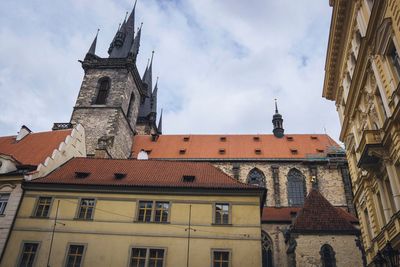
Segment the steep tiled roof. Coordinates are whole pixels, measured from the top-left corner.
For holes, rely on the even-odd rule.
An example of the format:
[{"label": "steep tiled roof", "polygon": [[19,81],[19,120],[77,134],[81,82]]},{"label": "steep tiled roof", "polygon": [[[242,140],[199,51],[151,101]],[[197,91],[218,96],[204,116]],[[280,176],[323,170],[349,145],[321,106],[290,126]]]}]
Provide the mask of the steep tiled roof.
[{"label": "steep tiled roof", "polygon": [[134,137],[132,152],[132,157],[136,158],[138,154],[142,149],[149,152],[149,157],[153,159],[284,159],[325,158],[327,150],[334,148],[340,149],[339,145],[327,135],[323,134],[309,135],[311,134],[295,134],[291,135],[287,135],[282,138],[277,138],[273,135],[160,135],[156,141],[153,141],[152,137],[147,135],[138,135]]},{"label": "steep tiled roof", "polygon": [[[74,158],[45,177],[34,180],[30,183],[39,183],[87,185],[101,185],[122,186],[145,187],[173,187],[221,189],[253,189],[260,191],[264,190],[258,187],[242,183],[230,177],[217,168],[208,163],[179,162],[175,161],[137,160],[96,159],[94,158]],[[194,182],[188,182],[183,180],[183,176],[194,176]],[[121,174],[119,179],[115,177],[115,174]],[[77,178],[77,174],[81,176],[81,178]]]},{"label": "steep tiled roof", "polygon": [[69,134],[71,134],[71,129],[67,130],[63,130],[43,132],[31,133],[26,136],[21,140],[17,142],[16,140],[16,136],[10,136],[0,137],[0,154],[5,154],[11,156],[20,163],[24,165],[31,165],[36,166],[43,162],[45,159],[53,153],[54,149],[58,148],[61,142],[63,142]]},{"label": "steep tiled roof", "polygon": [[326,200],[321,194],[318,190],[313,189],[308,195],[305,201],[303,208],[301,209],[292,226],[292,232],[309,233],[333,232],[340,233],[356,233],[358,230],[349,222],[347,217],[343,215],[342,211],[339,211]]},{"label": "steep tiled roof", "polygon": [[[301,209],[301,207],[263,207],[262,221],[268,223],[278,222],[282,222],[291,223],[292,219],[292,213],[298,214]],[[340,213],[341,213],[344,218],[351,223],[358,224],[358,220],[355,216],[350,213],[346,211],[341,207],[335,207],[336,210]]]}]

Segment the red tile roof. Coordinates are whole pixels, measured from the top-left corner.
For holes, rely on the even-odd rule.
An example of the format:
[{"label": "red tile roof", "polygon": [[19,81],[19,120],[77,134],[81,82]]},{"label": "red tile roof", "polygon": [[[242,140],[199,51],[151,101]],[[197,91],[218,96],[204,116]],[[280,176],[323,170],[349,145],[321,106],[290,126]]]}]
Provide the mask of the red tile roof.
[{"label": "red tile roof", "polygon": [[[327,135],[323,134],[317,134],[313,135],[307,134],[294,134],[292,135],[287,135],[282,138],[277,138],[273,135],[160,135],[156,141],[152,141],[152,137],[148,135],[138,135],[134,137],[132,151],[132,157],[136,158],[138,154],[142,149],[149,152],[149,157],[153,159],[300,159],[310,157],[324,157],[329,148],[341,149],[339,145]],[[291,152],[296,150],[296,153]]]},{"label": "red tile roof", "polygon": [[[125,160],[107,159],[85,158],[74,158],[45,177],[34,180],[30,182],[36,184],[40,183],[85,185],[100,185],[123,186],[146,187],[172,187],[222,189],[252,189],[261,192],[265,189],[259,187],[242,183],[225,174],[224,172],[208,163],[181,162],[173,161],[139,160]],[[183,182],[183,176],[195,176],[194,182]],[[75,173],[90,173],[86,178],[77,178]],[[116,173],[125,174],[124,178],[118,179],[114,178]]]},{"label": "red tile roof", "polygon": [[[269,223],[278,222],[282,222],[291,223],[292,221],[292,214],[290,213],[295,213],[295,215],[297,215],[301,209],[301,207],[264,207],[263,210],[262,217],[262,221],[265,222]],[[350,223],[358,224],[359,222],[357,218],[355,216],[348,212],[343,209],[345,208],[339,207],[335,207],[335,209],[341,213]]]},{"label": "red tile roof", "polygon": [[342,212],[338,210],[327,201],[321,194],[318,190],[311,190],[306,199],[303,207],[300,211],[293,224],[291,231],[295,232],[304,233],[318,233],[325,232],[348,233],[355,233],[359,231],[348,221],[347,216],[344,216]]},{"label": "red tile roof", "polygon": [[21,140],[17,142],[16,140],[16,136],[10,136],[0,137],[0,154],[5,154],[11,156],[21,164],[24,165],[31,165],[36,166],[43,162],[45,159],[53,153],[54,149],[58,148],[61,142],[63,142],[69,134],[71,134],[71,129],[67,130],[63,130],[43,132],[34,133],[30,133]]}]

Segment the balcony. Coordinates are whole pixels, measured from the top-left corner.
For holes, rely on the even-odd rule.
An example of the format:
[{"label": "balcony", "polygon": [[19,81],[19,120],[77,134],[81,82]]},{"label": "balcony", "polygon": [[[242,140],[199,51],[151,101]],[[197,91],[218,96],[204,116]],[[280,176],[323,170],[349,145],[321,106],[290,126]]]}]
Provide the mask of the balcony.
[{"label": "balcony", "polygon": [[361,155],[357,165],[359,167],[366,167],[377,164],[382,157],[383,156],[383,152],[382,139],[380,130],[365,130],[362,137],[359,145],[356,151]]}]

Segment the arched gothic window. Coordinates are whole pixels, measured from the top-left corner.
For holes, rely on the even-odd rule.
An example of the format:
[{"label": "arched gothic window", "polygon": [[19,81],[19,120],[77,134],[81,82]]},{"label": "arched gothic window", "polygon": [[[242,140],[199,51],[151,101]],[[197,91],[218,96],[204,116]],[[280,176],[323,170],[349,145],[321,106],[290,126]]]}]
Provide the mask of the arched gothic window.
[{"label": "arched gothic window", "polygon": [[336,267],[336,264],[335,253],[333,249],[330,245],[326,244],[324,244],[321,248],[320,252],[321,258],[322,267]]},{"label": "arched gothic window", "polygon": [[263,187],[265,187],[265,177],[263,173],[263,172],[256,168],[255,168],[251,170],[248,175],[247,181],[249,184],[256,185]]},{"label": "arched gothic window", "polygon": [[273,246],[271,238],[270,238],[266,232],[262,231],[262,267],[273,267]]},{"label": "arched gothic window", "polygon": [[107,98],[110,87],[110,79],[108,78],[103,78],[99,80],[99,86],[98,93],[96,99],[95,104],[106,104],[106,98]]},{"label": "arched gothic window", "polygon": [[304,176],[299,170],[295,169],[291,169],[288,174],[287,189],[288,198],[288,202],[289,206],[301,206],[304,204],[304,200],[306,193],[305,178]]}]

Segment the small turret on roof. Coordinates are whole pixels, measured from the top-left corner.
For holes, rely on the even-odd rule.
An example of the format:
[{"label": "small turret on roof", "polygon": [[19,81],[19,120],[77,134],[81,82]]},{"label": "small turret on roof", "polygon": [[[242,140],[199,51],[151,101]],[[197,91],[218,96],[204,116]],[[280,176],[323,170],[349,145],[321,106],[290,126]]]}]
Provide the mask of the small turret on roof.
[{"label": "small turret on roof", "polygon": [[95,55],[96,49],[97,40],[99,31],[101,30],[99,29],[98,29],[95,37],[87,53],[87,55]]}]

